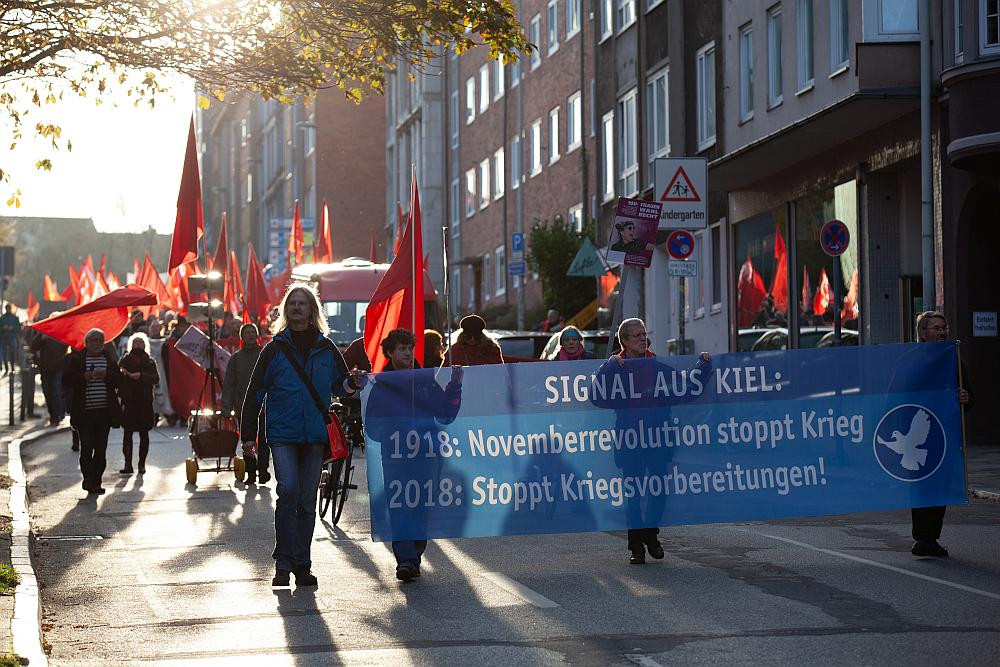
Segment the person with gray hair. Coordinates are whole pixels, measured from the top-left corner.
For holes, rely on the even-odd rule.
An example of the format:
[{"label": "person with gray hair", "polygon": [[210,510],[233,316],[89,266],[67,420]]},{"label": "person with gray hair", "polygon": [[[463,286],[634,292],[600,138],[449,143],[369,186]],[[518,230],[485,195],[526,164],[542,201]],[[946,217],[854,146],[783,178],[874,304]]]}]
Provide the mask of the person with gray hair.
[{"label": "person with gray hair", "polygon": [[86,332],[84,349],[73,351],[66,359],[62,380],[65,387],[72,390],[71,424],[80,434],[80,466],[83,479],[83,488],[90,494],[102,494],[106,491],[101,485],[102,477],[106,467],[106,450],[110,428],[120,428],[122,417],[118,391],[122,383],[122,376],[113,352],[106,347],[104,330],[96,328]]},{"label": "person with gray hair", "polygon": [[133,433],[139,433],[139,450],[138,473],[144,475],[146,460],[149,448],[149,431],[155,426],[156,416],[153,409],[153,387],[159,383],[159,377],[155,363],[148,353],[148,339],[145,333],[135,332],[127,340],[127,352],[119,364],[123,377],[122,393],[123,415],[123,444],[124,466],[119,473],[129,475],[133,473],[132,461],[133,443]]}]

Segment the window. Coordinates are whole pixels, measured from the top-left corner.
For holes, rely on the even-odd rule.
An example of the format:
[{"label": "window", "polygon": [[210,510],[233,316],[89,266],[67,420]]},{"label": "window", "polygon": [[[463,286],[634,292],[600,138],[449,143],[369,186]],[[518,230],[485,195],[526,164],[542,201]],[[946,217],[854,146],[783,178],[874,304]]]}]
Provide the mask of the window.
[{"label": "window", "polygon": [[582,203],[569,208],[567,220],[568,224],[578,233],[582,232],[583,224]]},{"label": "window", "polygon": [[668,71],[664,70],[648,79],[647,86],[646,103],[647,133],[648,179],[649,183],[653,183],[654,173],[654,160],[659,157],[667,157],[669,153],[669,124],[667,98],[668,82]]},{"label": "window", "polygon": [[831,73],[837,72],[847,66],[849,62],[849,33],[848,10],[848,0],[830,0],[830,33]]},{"label": "window", "polygon": [[[688,299],[694,317],[699,317],[704,315],[705,287],[705,272],[700,270],[694,279],[686,278],[686,286],[685,293]],[[704,232],[696,232],[694,235],[694,250],[692,256],[704,266]]]},{"label": "window", "polygon": [[246,203],[252,203],[253,199],[253,177],[252,173],[247,173],[246,192]]},{"label": "window", "polygon": [[918,4],[921,0],[862,0],[864,39],[868,41],[907,41],[919,39]]},{"label": "window", "polygon": [[474,307],[476,298],[476,291],[477,287],[475,283],[475,275],[474,268],[470,266],[470,278],[468,282],[467,305],[469,308]]},{"label": "window", "polygon": [[576,34],[580,30],[581,8],[581,0],[566,0],[566,36],[567,40]]},{"label": "window", "polygon": [[528,41],[537,48],[532,49],[530,59],[530,69],[534,70],[541,64],[540,43],[540,15],[536,14],[531,20],[529,24],[528,37]]},{"label": "window", "polygon": [[697,129],[698,151],[704,150],[714,144],[716,136],[715,107],[715,52],[714,41],[699,49],[696,55],[696,87],[697,109]]},{"label": "window", "polygon": [[451,148],[459,148],[459,109],[460,103],[458,90],[451,92],[450,104],[449,123],[451,127]]},{"label": "window", "polygon": [[488,300],[490,295],[491,269],[491,253],[487,252],[482,257],[482,268],[481,272],[482,286],[482,299],[484,303]]},{"label": "window", "polygon": [[505,93],[505,67],[502,58],[497,59],[492,61],[494,86],[493,100],[496,101],[503,97]]},{"label": "window", "polygon": [[599,42],[607,39],[613,32],[613,22],[614,18],[613,5],[613,0],[601,0],[600,23],[600,35]]},{"label": "window", "polygon": [[664,0],[646,0],[645,5],[647,12],[660,4]]},{"label": "window", "polygon": [[748,24],[739,30],[739,80],[740,84],[739,97],[740,120],[745,121],[753,118],[753,28]]},{"label": "window", "polygon": [[529,139],[529,175],[533,177],[542,171],[541,157],[541,121],[537,120],[531,125]]},{"label": "window", "polygon": [[590,136],[594,138],[596,131],[596,86],[595,81],[592,77],[589,82],[589,110]]},{"label": "window", "polygon": [[549,163],[551,164],[557,161],[560,157],[559,144],[559,106],[549,111],[548,124],[548,141]]},{"label": "window", "polygon": [[494,251],[494,277],[495,295],[500,296],[504,294],[506,290],[506,268],[505,245],[498,245]]},{"label": "window", "polygon": [[550,55],[558,50],[559,45],[558,14],[558,0],[550,0],[547,6],[547,53]]},{"label": "window", "polygon": [[616,10],[617,28],[620,32],[630,26],[635,20],[635,0],[616,0],[617,4]]},{"label": "window", "polygon": [[964,38],[963,34],[964,18],[964,4],[963,0],[953,0],[954,45],[955,63],[960,65],[964,60]]},{"label": "window", "polygon": [[606,202],[613,198],[615,193],[614,186],[614,113],[610,112],[602,117],[602,156],[601,201]]},{"label": "window", "polygon": [[475,79],[471,77],[466,80],[466,124],[471,124],[475,117]]},{"label": "window", "polygon": [[980,29],[980,51],[981,55],[1000,53],[1000,0],[980,0],[979,5]]},{"label": "window", "polygon": [[479,110],[480,114],[488,110],[490,98],[489,71],[489,64],[484,64],[480,67],[479,74],[479,84],[480,88],[479,103]]},{"label": "window", "polygon": [[630,197],[638,193],[638,167],[637,144],[637,112],[636,107],[637,97],[634,89],[618,102],[618,116],[620,120],[620,134],[621,140],[619,150],[619,181],[620,191],[623,196]]},{"label": "window", "polygon": [[505,162],[504,147],[500,146],[493,155],[493,198],[496,199],[502,198],[505,192]]},{"label": "window", "polygon": [[768,42],[768,108],[778,106],[783,101],[782,66],[782,28],[781,23],[782,15],[780,4],[770,9],[767,14]]},{"label": "window", "polygon": [[721,276],[722,272],[721,249],[721,225],[717,224],[712,226],[710,231],[711,247],[712,294],[712,307],[713,311],[721,309],[722,297],[722,281]]},{"label": "window", "polygon": [[578,91],[568,98],[567,103],[567,152],[570,152],[581,145],[582,139],[582,110],[581,93]]},{"label": "window", "polygon": [[465,207],[466,217],[472,217],[476,210],[476,174],[475,169],[470,169],[465,173],[466,189],[466,200]]},{"label": "window", "polygon": [[457,311],[460,306],[461,296],[461,274],[462,272],[461,267],[453,267],[451,273],[451,278],[449,288],[449,294],[453,309]]},{"label": "window", "polygon": [[511,88],[516,87],[519,83],[522,77],[521,60],[519,59],[514,61],[510,64],[511,78]]},{"label": "window", "polygon": [[480,209],[486,208],[490,202],[490,160],[488,158],[481,161],[479,168],[479,205]]},{"label": "window", "polygon": [[452,237],[457,238],[460,236],[461,205],[460,200],[460,180],[457,178],[451,182],[449,207],[450,209],[450,220]]},{"label": "window", "polygon": [[515,136],[511,141],[511,188],[516,189],[520,186],[522,175],[522,167],[521,140],[519,136]]},{"label": "window", "polygon": [[797,81],[799,92],[813,86],[814,78],[813,27],[813,0],[798,0],[797,29]]}]

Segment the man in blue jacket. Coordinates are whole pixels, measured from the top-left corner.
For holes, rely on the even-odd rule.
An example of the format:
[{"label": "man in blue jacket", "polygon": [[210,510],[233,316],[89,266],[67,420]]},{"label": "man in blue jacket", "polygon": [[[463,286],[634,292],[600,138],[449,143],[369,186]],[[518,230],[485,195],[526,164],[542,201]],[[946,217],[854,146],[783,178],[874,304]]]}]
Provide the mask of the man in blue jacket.
[{"label": "man in blue jacket", "polygon": [[284,295],[278,317],[272,327],[273,339],[262,351],[253,371],[242,410],[241,439],[245,443],[257,440],[258,414],[264,404],[266,439],[271,449],[277,488],[274,559],[276,571],[271,585],[276,588],[287,588],[290,583],[290,574],[294,572],[297,586],[317,586],[317,580],[311,571],[311,544],[315,522],[317,492],[323,461],[330,448],[323,414],[312,398],[297,367],[305,374],[325,408],[335,396],[351,396],[362,388],[366,377],[357,369],[349,370],[340,352],[326,335],[330,331],[321,311],[318,296],[310,286],[299,283],[290,286]]}]

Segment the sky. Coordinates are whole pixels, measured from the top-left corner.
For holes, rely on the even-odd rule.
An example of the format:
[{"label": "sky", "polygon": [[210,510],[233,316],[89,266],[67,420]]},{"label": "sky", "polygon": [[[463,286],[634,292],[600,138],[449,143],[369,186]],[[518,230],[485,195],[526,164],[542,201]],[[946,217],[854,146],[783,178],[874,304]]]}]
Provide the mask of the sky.
[{"label": "sky", "polygon": [[[110,98],[119,104],[105,103],[97,107],[92,98],[80,98],[68,92],[58,105],[48,105],[30,115],[31,126],[15,149],[2,154],[3,168],[10,173],[11,183],[0,184],[0,215],[92,218],[98,230],[104,232],[142,232],[152,225],[158,232],[168,234],[173,230],[177,197],[189,121],[196,104],[193,86],[188,79],[175,78],[169,82],[172,95],[159,96],[153,111],[145,103],[135,108],[129,97],[119,96]],[[73,151],[52,151],[49,141],[32,137],[34,122],[44,121],[62,125],[62,138],[72,140]],[[21,190],[21,208],[7,206],[7,199],[16,188]],[[54,163],[51,171],[36,170],[34,162],[47,157]]]}]

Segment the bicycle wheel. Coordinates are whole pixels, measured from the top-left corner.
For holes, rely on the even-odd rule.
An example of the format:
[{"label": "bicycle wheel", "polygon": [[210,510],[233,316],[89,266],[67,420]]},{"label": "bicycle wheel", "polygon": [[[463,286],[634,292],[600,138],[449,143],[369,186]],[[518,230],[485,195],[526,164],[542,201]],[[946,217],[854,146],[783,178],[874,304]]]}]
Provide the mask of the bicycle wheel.
[{"label": "bicycle wheel", "polygon": [[334,478],[332,474],[332,469],[336,462],[332,462],[324,465],[321,475],[318,492],[318,511],[321,519],[324,518],[331,504],[333,492],[333,485],[331,482]]},{"label": "bicycle wheel", "polygon": [[345,503],[351,489],[356,489],[357,486],[351,484],[351,477],[354,468],[353,463],[353,447],[349,447],[347,456],[337,462],[341,465],[340,474],[334,478],[337,486],[337,501],[333,516],[332,524],[336,525],[342,514]]}]

